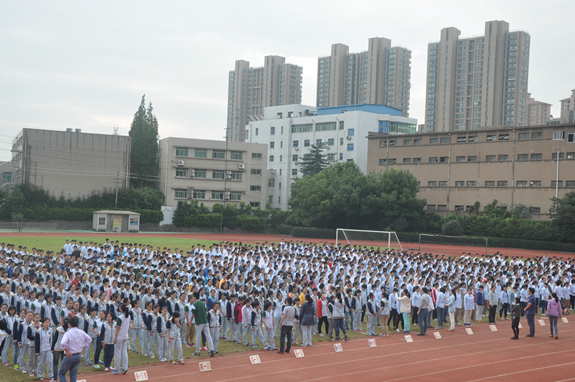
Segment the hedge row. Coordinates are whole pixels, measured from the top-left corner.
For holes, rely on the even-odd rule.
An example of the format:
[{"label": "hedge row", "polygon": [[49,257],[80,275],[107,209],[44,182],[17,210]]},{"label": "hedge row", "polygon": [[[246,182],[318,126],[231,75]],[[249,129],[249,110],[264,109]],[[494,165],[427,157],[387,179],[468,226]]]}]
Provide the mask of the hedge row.
[{"label": "hedge row", "polygon": [[[24,209],[23,213],[25,220],[44,221],[53,220],[76,221],[81,221],[92,220],[94,208],[76,208],[66,207],[62,208],[42,206],[37,206]],[[135,210],[132,212],[137,212],[141,214],[140,221],[142,223],[157,223],[163,220],[163,212],[159,210]]]},{"label": "hedge row", "polygon": [[[498,247],[547,251],[575,252],[575,243],[561,243],[555,242],[504,238],[496,238],[490,237],[488,240],[488,248]],[[291,232],[291,236],[302,238],[314,238],[335,240],[336,234],[336,230],[305,227],[294,227]],[[481,247],[485,245],[484,241],[480,239],[463,237],[443,239],[439,236],[434,239],[426,238],[425,242],[428,243],[433,240],[440,244],[447,245],[451,244],[456,245],[464,245]],[[401,233],[397,233],[399,241],[404,243],[419,243],[419,233]],[[287,230],[289,226],[279,226],[277,233],[288,235]],[[281,227],[282,232],[279,231]]]}]

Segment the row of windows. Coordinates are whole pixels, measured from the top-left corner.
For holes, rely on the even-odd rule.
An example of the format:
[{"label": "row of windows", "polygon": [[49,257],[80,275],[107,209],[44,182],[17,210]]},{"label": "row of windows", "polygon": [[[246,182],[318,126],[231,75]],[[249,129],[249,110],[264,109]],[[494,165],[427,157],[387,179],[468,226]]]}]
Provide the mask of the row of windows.
[{"label": "row of windows", "polygon": [[[567,135],[567,142],[575,142],[575,131],[553,131],[553,140],[563,140]],[[486,134],[486,141],[507,141],[511,138],[509,133],[502,133],[498,134]],[[543,132],[539,131],[529,133],[529,132],[518,133],[518,139],[523,140],[531,138],[532,139],[543,139]],[[478,141],[478,135],[458,135],[456,141],[457,143],[474,142]],[[450,137],[429,137],[429,144],[449,144],[451,141]],[[403,145],[406,146],[423,144],[423,138],[410,138],[408,139],[403,139]],[[380,140],[380,147],[393,146],[398,146],[398,139]]]},{"label": "row of windows", "polygon": [[[206,194],[209,195],[210,191],[202,190],[175,189],[174,197],[177,199],[206,199]],[[211,191],[211,200],[230,200],[241,201],[242,192]]]},{"label": "row of windows", "polygon": [[[193,158],[208,158],[208,149],[204,149],[195,148],[193,151]],[[189,153],[191,149],[184,147],[176,147],[176,157],[189,157]],[[226,159],[226,150],[216,150],[212,150],[211,159]],[[243,160],[243,152],[239,151],[231,151],[230,156],[230,160]],[[252,158],[257,158],[253,155],[259,153],[252,153]],[[260,154],[259,158],[261,158],[261,152]]]},{"label": "row of windows", "polygon": [[[529,181],[525,180],[516,181],[516,187],[542,187],[542,182],[539,180],[533,180]],[[504,180],[500,181],[484,181],[484,187],[509,187],[508,181]],[[455,187],[478,187],[477,181],[455,181]],[[448,187],[448,181],[428,181],[427,187]],[[554,180],[550,182],[550,187],[554,188],[557,187],[563,187],[563,182],[561,179],[558,183]],[[565,187],[571,188],[575,187],[575,180],[569,180],[565,182]]]},{"label": "row of windows", "polygon": [[[240,171],[211,170],[211,179],[225,180],[223,179],[242,181],[242,172]],[[200,178],[207,179],[207,174],[208,170],[202,169],[176,169],[176,178]],[[261,169],[252,169],[252,174],[257,175],[261,175]]]},{"label": "row of windows", "polygon": [[[539,160],[543,160],[543,154],[539,153],[533,153],[529,154],[517,154],[517,161]],[[505,161],[509,160],[509,154],[502,154],[498,155],[485,155],[485,162]],[[456,156],[456,162],[478,162],[478,155],[472,155],[470,156]],[[449,157],[429,157],[429,163],[449,163]],[[422,157],[416,157],[414,158],[403,158],[403,164],[415,164],[422,163]],[[379,158],[379,165],[397,164],[397,158]],[[575,159],[575,152],[567,152],[567,159]],[[557,153],[552,153],[551,160],[557,160]],[[565,159],[565,153],[559,153],[559,159]]]},{"label": "row of windows", "polygon": [[[428,204],[427,206],[427,210],[430,211],[447,211],[447,205],[442,205]],[[455,205],[454,208],[455,211],[471,211],[471,209],[475,206],[471,205]],[[533,214],[537,213],[541,213],[541,208],[539,207],[529,207],[527,211]],[[500,208],[505,210],[508,208],[505,206],[500,206],[496,208]]]}]

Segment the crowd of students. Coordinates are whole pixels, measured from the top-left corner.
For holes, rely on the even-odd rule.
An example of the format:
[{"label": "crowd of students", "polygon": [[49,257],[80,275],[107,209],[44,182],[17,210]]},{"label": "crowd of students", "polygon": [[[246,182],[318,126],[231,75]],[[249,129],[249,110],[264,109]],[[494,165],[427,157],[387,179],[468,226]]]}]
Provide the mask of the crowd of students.
[{"label": "crowd of students", "polygon": [[[557,320],[575,306],[575,274],[572,260],[542,257],[530,259],[508,258],[498,253],[491,256],[471,256],[468,252],[454,258],[430,253],[396,252],[364,247],[292,242],[250,245],[239,243],[219,243],[208,248],[198,245],[190,251],[114,242],[107,240],[103,244],[67,242],[58,254],[0,243],[0,333],[2,364],[40,378],[55,379],[64,355],[61,343],[71,317],[78,317],[78,327],[92,339],[82,352],[85,364],[117,374],[127,372],[129,351],[164,362],[184,364],[182,347],[193,347],[195,356],[206,350],[212,356],[218,353],[219,341],[224,340],[279,353],[290,352],[291,345],[312,346],[312,333],[335,340],[348,340],[348,331],[363,332],[362,323],[366,323],[365,334],[388,337],[390,331],[410,333],[412,325],[419,325],[419,335],[427,335],[427,328],[455,330],[458,325],[470,326],[487,315],[489,324],[511,318],[514,339],[519,339],[519,318],[526,315],[530,338],[535,334],[534,316],[540,312],[550,317],[551,337],[558,338]],[[280,348],[276,348],[276,338],[280,338]]]}]

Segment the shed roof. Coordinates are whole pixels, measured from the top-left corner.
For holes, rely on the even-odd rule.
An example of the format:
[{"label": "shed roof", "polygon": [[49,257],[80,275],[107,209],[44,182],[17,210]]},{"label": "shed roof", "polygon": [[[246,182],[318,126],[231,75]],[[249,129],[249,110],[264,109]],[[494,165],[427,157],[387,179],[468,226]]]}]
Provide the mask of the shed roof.
[{"label": "shed roof", "polygon": [[98,211],[94,211],[93,213],[109,214],[124,215],[141,215],[140,213],[128,211],[124,211],[108,210],[102,210]]}]

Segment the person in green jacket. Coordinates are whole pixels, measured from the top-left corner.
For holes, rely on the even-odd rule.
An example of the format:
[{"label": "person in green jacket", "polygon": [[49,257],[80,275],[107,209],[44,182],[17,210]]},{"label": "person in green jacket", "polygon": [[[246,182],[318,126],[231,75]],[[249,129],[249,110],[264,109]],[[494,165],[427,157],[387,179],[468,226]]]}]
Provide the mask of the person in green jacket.
[{"label": "person in green jacket", "polygon": [[210,352],[210,356],[213,357],[214,351],[212,339],[210,333],[208,322],[207,311],[206,306],[204,302],[200,301],[200,296],[198,292],[194,292],[192,296],[192,320],[196,319],[195,320],[196,330],[196,352],[192,355],[200,356],[201,334],[204,333],[208,346]]}]

